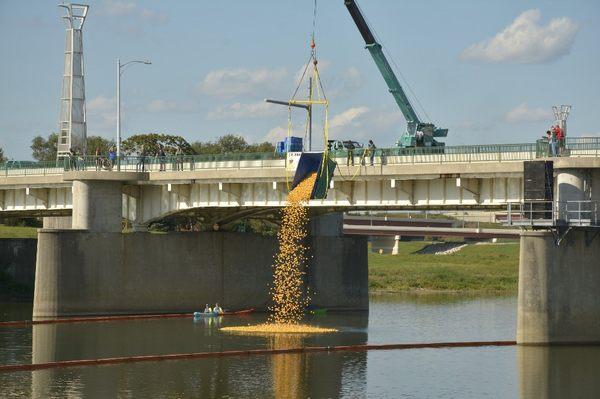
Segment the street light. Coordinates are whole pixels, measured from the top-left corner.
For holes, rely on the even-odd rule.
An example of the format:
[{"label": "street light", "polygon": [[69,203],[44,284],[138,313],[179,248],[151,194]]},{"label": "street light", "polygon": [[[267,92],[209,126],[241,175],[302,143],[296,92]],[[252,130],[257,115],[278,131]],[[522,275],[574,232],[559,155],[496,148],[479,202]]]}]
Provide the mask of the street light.
[{"label": "street light", "polygon": [[125,66],[137,63],[142,64],[150,65],[152,63],[148,60],[134,60],[121,64],[120,59],[117,59],[117,158],[118,162],[117,166],[117,170],[120,170],[121,152],[121,108],[120,87],[121,77],[123,70]]}]

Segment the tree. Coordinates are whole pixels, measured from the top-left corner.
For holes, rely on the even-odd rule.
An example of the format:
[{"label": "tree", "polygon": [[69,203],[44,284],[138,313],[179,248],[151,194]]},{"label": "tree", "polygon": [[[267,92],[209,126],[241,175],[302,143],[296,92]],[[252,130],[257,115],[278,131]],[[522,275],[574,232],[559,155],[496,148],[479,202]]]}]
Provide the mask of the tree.
[{"label": "tree", "polygon": [[229,134],[222,136],[218,139],[216,144],[220,147],[222,153],[226,153],[243,152],[248,148],[248,144],[244,138],[240,136],[236,136],[232,134]]},{"label": "tree", "polygon": [[158,151],[161,144],[167,154],[174,154],[179,146],[184,154],[194,154],[192,147],[182,136],[152,133],[148,134],[140,134],[132,136],[123,141],[121,147],[122,151],[126,154],[133,154],[138,153],[143,145],[146,152],[150,154],[156,154]]},{"label": "tree", "polygon": [[192,147],[197,154],[212,154],[233,153],[264,152],[273,152],[275,149],[271,143],[266,142],[255,144],[249,144],[243,137],[230,134],[218,138],[216,142],[196,142],[192,143]]},{"label": "tree", "polygon": [[110,148],[115,145],[114,140],[109,140],[103,137],[99,136],[88,136],[87,139],[87,155],[95,155],[96,148],[98,148],[101,154],[107,154]]},{"label": "tree", "polygon": [[32,157],[39,161],[51,161],[56,159],[57,155],[57,149],[58,135],[55,133],[51,133],[46,140],[39,135],[34,138],[30,147],[32,150]]},{"label": "tree", "polygon": [[5,158],[4,153],[2,147],[0,147],[0,164],[5,162],[6,160],[6,156]]},{"label": "tree", "polygon": [[275,148],[273,144],[269,142],[264,142],[262,143],[258,143],[249,145],[246,151],[247,152],[274,152]]}]

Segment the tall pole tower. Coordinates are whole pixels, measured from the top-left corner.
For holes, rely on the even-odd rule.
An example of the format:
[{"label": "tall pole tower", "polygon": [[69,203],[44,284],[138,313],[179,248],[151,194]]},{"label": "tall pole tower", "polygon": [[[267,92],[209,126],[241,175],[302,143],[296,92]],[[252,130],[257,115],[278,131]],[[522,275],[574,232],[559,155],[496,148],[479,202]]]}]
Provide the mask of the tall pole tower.
[{"label": "tall pole tower", "polygon": [[67,3],[58,6],[65,9],[65,15],[62,17],[66,25],[66,37],[64,69],[61,96],[61,100],[57,154],[58,159],[67,156],[71,148],[75,149],[85,155],[86,147],[86,118],[83,49],[82,30],[89,7],[88,5]]}]

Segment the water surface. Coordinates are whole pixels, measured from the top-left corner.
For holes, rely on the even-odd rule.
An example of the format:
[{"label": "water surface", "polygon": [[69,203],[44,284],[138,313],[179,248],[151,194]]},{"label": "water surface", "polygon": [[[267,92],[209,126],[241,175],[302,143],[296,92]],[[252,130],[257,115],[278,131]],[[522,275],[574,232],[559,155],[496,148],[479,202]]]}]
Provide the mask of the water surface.
[{"label": "water surface", "polygon": [[[486,347],[480,348],[432,349],[306,354],[189,360],[58,369],[0,374],[0,397],[94,397],[291,398],[424,398],[527,398],[600,397],[600,347],[559,347]],[[218,331],[221,326],[257,323],[266,320],[263,314],[205,320],[177,319],[46,325],[0,329],[0,364],[15,364],[122,356],[305,346],[487,340],[514,340],[516,325],[516,297],[476,297],[455,295],[378,295],[371,297],[370,312],[335,313],[312,317],[310,323],[340,329],[339,333],[329,335],[268,337],[230,335]],[[31,313],[31,305],[0,304],[0,317],[4,320],[27,319]]]}]

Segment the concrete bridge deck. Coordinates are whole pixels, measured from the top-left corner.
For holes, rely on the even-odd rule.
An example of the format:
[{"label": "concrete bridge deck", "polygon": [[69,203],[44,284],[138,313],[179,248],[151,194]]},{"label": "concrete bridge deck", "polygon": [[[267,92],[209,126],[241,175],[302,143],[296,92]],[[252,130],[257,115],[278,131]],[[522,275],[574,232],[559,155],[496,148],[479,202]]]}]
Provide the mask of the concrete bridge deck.
[{"label": "concrete bridge deck", "polygon": [[[73,206],[73,181],[102,182],[120,184],[122,199],[121,217],[141,225],[177,213],[218,213],[225,217],[253,209],[269,209],[283,207],[294,170],[285,167],[284,159],[265,166],[263,161],[248,161],[243,168],[212,169],[200,168],[192,170],[158,172],[112,171],[63,171],[59,174],[8,176],[0,177],[0,215],[29,216],[46,216],[71,215]],[[523,201],[523,161],[402,164],[377,164],[373,166],[345,166],[345,160],[338,159],[339,165],[335,173],[326,198],[309,202],[310,207],[331,210],[386,209],[505,209],[509,202]],[[599,183],[592,184],[593,198],[600,198],[600,157],[553,158],[555,170],[568,169],[587,169]]]}]

